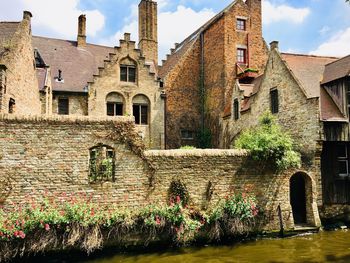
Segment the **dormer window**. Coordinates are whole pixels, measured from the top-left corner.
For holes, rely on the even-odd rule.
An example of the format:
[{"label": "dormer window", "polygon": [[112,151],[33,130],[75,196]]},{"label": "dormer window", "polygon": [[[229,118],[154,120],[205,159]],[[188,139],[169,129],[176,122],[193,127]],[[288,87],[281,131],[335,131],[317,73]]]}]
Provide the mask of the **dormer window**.
[{"label": "dormer window", "polygon": [[131,82],[135,83],[136,81],[136,68],[135,66],[127,65],[121,65],[120,68],[120,80],[124,82]]},{"label": "dormer window", "polygon": [[246,20],[244,19],[238,18],[236,21],[236,29],[241,31],[245,31],[246,29]]}]

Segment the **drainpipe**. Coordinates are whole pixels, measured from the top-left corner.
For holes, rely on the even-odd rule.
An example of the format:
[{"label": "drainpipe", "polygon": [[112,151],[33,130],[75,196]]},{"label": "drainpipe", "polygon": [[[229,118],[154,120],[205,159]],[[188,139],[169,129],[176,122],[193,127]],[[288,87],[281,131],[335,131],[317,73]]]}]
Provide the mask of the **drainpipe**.
[{"label": "drainpipe", "polygon": [[250,42],[249,33],[247,35],[247,68],[251,67],[250,66],[250,54],[249,50],[250,46],[249,47]]},{"label": "drainpipe", "polygon": [[201,54],[201,58],[200,81],[200,88],[201,106],[201,128],[202,134],[204,131],[204,115],[205,105],[204,107],[205,100],[204,96],[205,96],[204,77],[204,34],[203,31],[200,35],[200,44]]}]

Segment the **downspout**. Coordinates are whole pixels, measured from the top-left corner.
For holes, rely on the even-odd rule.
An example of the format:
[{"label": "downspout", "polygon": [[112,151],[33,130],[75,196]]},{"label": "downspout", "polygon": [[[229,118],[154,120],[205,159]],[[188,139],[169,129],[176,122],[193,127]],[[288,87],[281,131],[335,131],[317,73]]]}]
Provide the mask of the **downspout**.
[{"label": "downspout", "polygon": [[250,46],[249,47],[250,42],[249,39],[250,41],[249,34],[248,32],[247,37],[247,68],[251,67],[250,66],[250,54],[249,50]]},{"label": "downspout", "polygon": [[204,36],[203,31],[200,35],[200,40],[201,58],[201,62],[200,77],[200,86],[201,110],[201,131],[203,134],[204,130],[204,118],[205,104],[205,96],[204,77]]}]

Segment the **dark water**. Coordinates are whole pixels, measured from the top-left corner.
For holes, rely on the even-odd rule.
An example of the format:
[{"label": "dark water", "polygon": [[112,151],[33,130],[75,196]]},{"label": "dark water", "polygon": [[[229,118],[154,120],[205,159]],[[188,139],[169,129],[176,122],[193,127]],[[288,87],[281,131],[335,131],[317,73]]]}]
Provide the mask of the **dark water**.
[{"label": "dark water", "polygon": [[322,232],[318,234],[313,234],[282,239],[267,239],[248,242],[231,246],[224,246],[197,248],[186,248],[177,250],[154,253],[116,255],[113,257],[103,258],[91,261],[84,261],[90,263],[116,263],[120,262],[127,263],[131,262],[136,263],[144,263],[148,262],[157,263],[192,263],[196,262],[203,263],[246,262],[262,263],[267,262],[271,263],[278,262],[298,262],[302,263],[325,262],[339,262],[350,263],[350,231],[336,231],[334,232]]}]

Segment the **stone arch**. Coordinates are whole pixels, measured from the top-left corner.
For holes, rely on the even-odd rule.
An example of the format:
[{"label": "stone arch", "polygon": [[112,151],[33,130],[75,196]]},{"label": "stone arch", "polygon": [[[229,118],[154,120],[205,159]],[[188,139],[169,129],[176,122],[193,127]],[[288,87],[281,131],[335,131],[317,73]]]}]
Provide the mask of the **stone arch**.
[{"label": "stone arch", "polygon": [[150,114],[151,104],[150,100],[146,95],[142,94],[136,94],[132,99],[133,111],[133,115],[135,119],[135,123],[139,125],[148,125],[150,121]]},{"label": "stone arch", "polygon": [[305,172],[300,171],[295,173],[291,176],[289,181],[290,197],[290,203],[292,210],[293,217],[294,221],[294,225],[301,225],[305,224],[311,226],[320,226],[320,220],[316,201],[316,197],[314,194],[316,191],[316,185],[311,177]]},{"label": "stone arch", "polygon": [[111,92],[107,94],[105,101],[106,105],[107,113],[108,116],[123,116],[125,113],[126,105],[124,96],[120,93],[116,92]]}]

